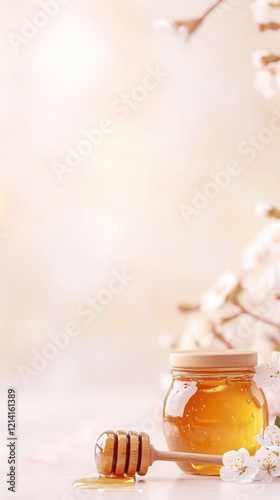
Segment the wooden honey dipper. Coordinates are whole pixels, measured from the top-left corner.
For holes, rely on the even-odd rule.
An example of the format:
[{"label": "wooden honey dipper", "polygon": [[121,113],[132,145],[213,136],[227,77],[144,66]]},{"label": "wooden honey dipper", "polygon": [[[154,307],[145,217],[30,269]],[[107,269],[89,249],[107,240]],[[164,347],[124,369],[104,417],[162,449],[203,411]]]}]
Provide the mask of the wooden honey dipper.
[{"label": "wooden honey dipper", "polygon": [[171,452],[157,451],[150,443],[149,436],[143,432],[139,434],[134,431],[127,432],[120,430],[115,433],[114,431],[106,431],[98,438],[95,449],[95,456],[97,468],[99,473],[104,476],[108,476],[112,474],[116,476],[121,477],[125,474],[129,476],[133,476],[137,473],[141,476],[145,475],[152,464],[157,460],[183,462],[198,462],[222,465],[222,456],[218,455],[199,454],[193,453]]}]

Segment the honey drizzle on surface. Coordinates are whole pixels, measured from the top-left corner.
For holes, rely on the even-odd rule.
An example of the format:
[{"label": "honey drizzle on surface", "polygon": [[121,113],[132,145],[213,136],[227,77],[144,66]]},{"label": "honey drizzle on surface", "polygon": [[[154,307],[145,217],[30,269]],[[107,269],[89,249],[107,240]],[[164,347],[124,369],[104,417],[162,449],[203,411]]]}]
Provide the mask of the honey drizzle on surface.
[{"label": "honey drizzle on surface", "polygon": [[135,479],[132,477],[123,476],[125,477],[108,476],[106,477],[100,476],[98,477],[94,477],[82,478],[77,480],[73,482],[72,486],[75,488],[86,489],[108,489],[113,488],[126,487],[131,486],[135,484]]}]

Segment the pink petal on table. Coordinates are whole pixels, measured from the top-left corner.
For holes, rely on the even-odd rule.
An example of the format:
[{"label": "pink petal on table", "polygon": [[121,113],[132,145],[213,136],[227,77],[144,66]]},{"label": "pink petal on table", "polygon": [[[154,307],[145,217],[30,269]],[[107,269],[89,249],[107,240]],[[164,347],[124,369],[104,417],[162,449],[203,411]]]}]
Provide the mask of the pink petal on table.
[{"label": "pink petal on table", "polygon": [[50,466],[52,465],[56,465],[59,461],[59,459],[58,454],[54,451],[46,450],[42,450],[42,451],[32,454],[31,454],[25,458],[29,462],[35,463],[39,463]]}]

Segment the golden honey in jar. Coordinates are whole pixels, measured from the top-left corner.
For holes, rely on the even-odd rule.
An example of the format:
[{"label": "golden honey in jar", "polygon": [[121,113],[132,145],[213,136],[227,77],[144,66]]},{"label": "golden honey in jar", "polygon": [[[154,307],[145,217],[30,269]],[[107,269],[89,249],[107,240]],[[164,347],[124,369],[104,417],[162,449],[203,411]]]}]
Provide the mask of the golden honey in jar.
[{"label": "golden honey in jar", "polygon": [[[163,428],[166,441],[170,451],[221,455],[230,450],[237,450],[242,447],[246,448],[252,456],[260,446],[255,440],[255,436],[259,433],[263,434],[264,430],[268,424],[268,413],[266,400],[263,391],[257,387],[253,379],[257,362],[257,353],[252,351],[223,350],[213,351],[192,350],[194,351],[178,351],[170,354],[171,373],[173,379],[164,403],[163,416]],[[177,463],[184,472],[201,475],[218,475],[222,465],[186,462]]]}]

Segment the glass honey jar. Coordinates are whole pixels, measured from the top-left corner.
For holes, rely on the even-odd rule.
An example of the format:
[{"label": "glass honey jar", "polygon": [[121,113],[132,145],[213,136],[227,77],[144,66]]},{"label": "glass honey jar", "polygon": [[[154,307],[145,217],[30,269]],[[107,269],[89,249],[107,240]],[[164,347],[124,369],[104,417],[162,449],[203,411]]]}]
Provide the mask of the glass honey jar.
[{"label": "glass honey jar", "polygon": [[[254,454],[260,446],[255,440],[255,436],[259,433],[263,433],[268,423],[268,412],[266,400],[263,391],[257,387],[253,379],[257,362],[257,353],[252,351],[223,350],[213,351],[190,350],[174,352],[170,354],[171,371],[173,380],[166,397],[163,410],[163,429],[166,441],[170,451],[189,452],[216,455],[221,455],[230,450],[237,450],[242,447],[246,448],[250,454]],[[219,475],[221,465],[183,462],[177,464],[184,472],[200,475]]]}]

